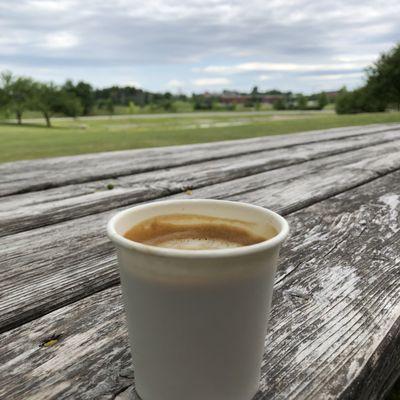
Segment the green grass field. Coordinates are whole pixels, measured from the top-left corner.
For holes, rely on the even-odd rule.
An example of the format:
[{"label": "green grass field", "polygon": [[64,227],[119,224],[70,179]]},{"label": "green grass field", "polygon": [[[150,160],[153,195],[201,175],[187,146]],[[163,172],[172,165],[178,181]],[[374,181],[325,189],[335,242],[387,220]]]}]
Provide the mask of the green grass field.
[{"label": "green grass field", "polygon": [[0,162],[106,151],[215,141],[245,138],[328,128],[390,122],[400,122],[400,113],[365,114],[340,116],[327,112],[276,112],[247,115],[233,112],[230,116],[225,114],[167,115],[155,118],[151,116],[133,117],[119,117],[101,119],[89,118],[77,120],[53,120],[54,128],[46,128],[41,120],[18,126],[13,123],[0,123]]}]

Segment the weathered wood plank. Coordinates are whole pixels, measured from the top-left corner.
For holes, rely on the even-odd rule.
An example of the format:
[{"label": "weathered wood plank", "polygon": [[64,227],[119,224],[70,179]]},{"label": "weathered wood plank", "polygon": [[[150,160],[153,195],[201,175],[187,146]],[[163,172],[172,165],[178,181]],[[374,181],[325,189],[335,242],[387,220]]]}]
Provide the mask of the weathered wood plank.
[{"label": "weathered wood plank", "polygon": [[[110,211],[0,238],[0,267],[2,274],[0,285],[1,300],[0,305],[0,330],[4,331],[78,299],[118,283],[118,276],[115,270],[112,247],[105,235],[105,226],[108,219],[116,211]],[[374,179],[381,175],[400,168],[399,144],[389,143],[316,160],[301,164],[274,170],[194,190],[191,197],[241,199],[258,204],[265,204],[282,212],[293,211],[340,192]],[[188,197],[188,194],[180,194],[172,197]]]},{"label": "weathered wood plank", "polygon": [[[399,362],[400,272],[399,244],[400,234],[400,172],[396,172],[303,209],[289,216],[291,235],[282,254],[276,284],[269,333],[267,337],[260,391],[255,400],[383,399],[387,377],[396,377],[400,371]],[[58,310],[0,336],[0,351],[2,362],[0,368],[3,384],[0,388],[0,397],[10,399],[28,398],[41,400],[74,398],[127,399],[137,398],[132,391],[133,378],[122,309],[119,285]],[[50,347],[40,346],[55,334],[60,339]],[[268,200],[264,199],[263,205],[269,206]]]},{"label": "weathered wood plank", "polygon": [[[3,198],[0,204],[0,236],[6,235],[31,229],[104,211],[127,205],[145,201],[191,189],[227,181],[273,169],[363,148],[388,142],[400,140],[400,129],[397,131],[381,132],[377,134],[361,135],[342,140],[332,140],[300,145],[289,148],[264,151],[240,156],[229,157],[218,160],[197,163],[190,166],[177,167],[167,170],[143,173],[114,179],[110,182],[98,181],[64,186],[46,190],[10,196]],[[107,184],[112,184],[112,190],[107,189]]]},{"label": "weathered wood plank", "polygon": [[[303,210],[295,215],[291,225],[304,241],[288,248],[291,266],[279,276],[276,286],[279,290],[274,302],[279,306],[273,316],[273,322],[284,327],[270,333],[266,341],[279,342],[280,352],[269,357],[267,352],[265,366],[263,370],[263,393],[257,398],[280,399],[324,399],[349,398],[362,399],[383,398],[387,373],[400,375],[400,368],[397,362],[400,356],[400,348],[396,349],[390,361],[386,352],[393,344],[391,336],[398,330],[400,281],[399,235],[400,231],[400,172],[388,176]],[[376,373],[374,383],[368,380],[368,363],[375,363]],[[273,393],[268,387],[279,384],[286,386],[278,393]],[[313,229],[304,233],[304,222]],[[295,343],[291,343],[292,335],[296,337]],[[361,384],[363,391],[355,391]]]},{"label": "weathered wood plank", "polygon": [[399,129],[400,124],[382,124],[359,127],[351,127],[276,136],[272,136],[236,141],[229,141],[190,145],[91,154],[75,156],[23,161],[0,164],[0,196],[51,188],[73,183],[80,183],[103,179],[109,179],[132,174],[182,165],[188,165],[200,161],[213,160],[234,155],[247,154],[264,150],[288,147],[304,143],[318,142],[324,140],[340,139],[365,134],[382,132]]},{"label": "weathered wood plank", "polygon": [[[305,164],[306,172],[297,166],[290,167],[297,168],[298,175],[287,174],[285,169],[255,175],[201,188],[192,192],[192,197],[224,199],[227,192],[230,200],[246,202],[263,205],[266,201],[274,207],[278,207],[280,213],[287,214],[371,180],[400,168],[400,151],[394,143],[386,145],[382,145],[368,149],[368,153],[365,149],[330,157],[323,161],[330,160],[324,166],[319,160]],[[278,176],[270,183],[270,176],[274,176],[274,172]]]}]

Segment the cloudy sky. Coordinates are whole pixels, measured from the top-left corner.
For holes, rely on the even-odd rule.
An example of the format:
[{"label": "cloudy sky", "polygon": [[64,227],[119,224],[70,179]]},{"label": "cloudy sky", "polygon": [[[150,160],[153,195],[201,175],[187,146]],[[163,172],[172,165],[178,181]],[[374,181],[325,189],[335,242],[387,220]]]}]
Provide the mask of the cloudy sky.
[{"label": "cloudy sky", "polygon": [[87,80],[99,88],[113,84],[138,86],[150,90],[182,92],[229,89],[247,90],[255,85],[262,89],[277,89],[309,92],[334,89],[346,85],[351,88],[361,84],[363,80],[363,70],[383,51],[390,49],[400,38],[400,0],[140,0],[85,0],[19,0],[12,3],[8,0],[0,0],[0,70],[9,69],[16,73],[48,81],[62,82],[67,78]]}]

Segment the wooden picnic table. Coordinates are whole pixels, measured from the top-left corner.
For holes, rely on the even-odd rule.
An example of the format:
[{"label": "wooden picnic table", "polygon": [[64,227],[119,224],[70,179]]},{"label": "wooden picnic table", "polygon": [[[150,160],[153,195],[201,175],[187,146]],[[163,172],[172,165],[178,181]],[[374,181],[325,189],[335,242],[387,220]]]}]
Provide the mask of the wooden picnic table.
[{"label": "wooden picnic table", "polygon": [[135,399],[134,382],[114,250],[105,233],[106,221],[117,211],[141,202],[174,198],[216,198],[242,201],[268,207],[286,216],[291,226],[291,234],[283,250],[277,275],[269,333],[266,338],[261,387],[256,399],[382,399],[400,373],[400,216],[400,125],[389,124],[345,128],[234,141],[104,153],[9,163],[0,166],[0,399]]}]

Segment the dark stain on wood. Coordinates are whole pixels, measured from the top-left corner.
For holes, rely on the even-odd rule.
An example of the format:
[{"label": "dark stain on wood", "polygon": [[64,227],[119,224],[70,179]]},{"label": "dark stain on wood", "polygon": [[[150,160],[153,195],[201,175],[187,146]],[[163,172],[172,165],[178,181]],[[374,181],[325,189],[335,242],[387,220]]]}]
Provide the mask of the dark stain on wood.
[{"label": "dark stain on wood", "polygon": [[43,347],[46,348],[51,347],[57,344],[61,339],[62,335],[60,334],[54,334],[50,336],[45,338],[40,344],[39,347]]}]

